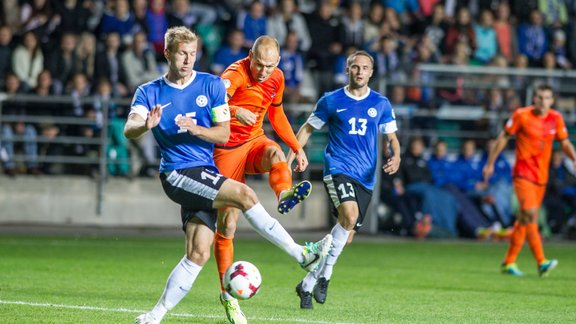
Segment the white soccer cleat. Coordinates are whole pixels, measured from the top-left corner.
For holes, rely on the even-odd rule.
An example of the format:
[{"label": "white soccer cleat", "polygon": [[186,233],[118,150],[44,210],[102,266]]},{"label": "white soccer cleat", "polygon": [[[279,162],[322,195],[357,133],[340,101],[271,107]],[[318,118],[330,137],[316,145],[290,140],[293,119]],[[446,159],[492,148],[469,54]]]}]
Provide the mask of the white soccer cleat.
[{"label": "white soccer cleat", "polygon": [[138,316],[135,320],[135,324],[159,324],[160,322],[153,318],[149,313],[145,313]]},{"label": "white soccer cleat", "polygon": [[306,243],[303,251],[304,261],[300,264],[303,269],[309,272],[315,271],[328,254],[331,248],[333,238],[331,234],[327,234],[323,239],[315,243]]}]

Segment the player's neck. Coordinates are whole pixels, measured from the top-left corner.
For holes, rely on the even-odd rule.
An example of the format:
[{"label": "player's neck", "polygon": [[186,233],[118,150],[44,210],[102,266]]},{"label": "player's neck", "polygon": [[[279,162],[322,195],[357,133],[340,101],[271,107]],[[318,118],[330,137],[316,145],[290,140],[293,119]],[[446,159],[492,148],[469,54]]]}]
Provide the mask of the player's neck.
[{"label": "player's neck", "polygon": [[356,97],[363,97],[369,91],[368,86],[363,86],[358,88],[354,88],[349,85],[348,84],[345,88],[350,94]]},{"label": "player's neck", "polygon": [[185,84],[189,82],[191,78],[193,78],[195,74],[195,73],[193,70],[192,73],[186,76],[181,77],[176,74],[168,72],[165,77],[166,79],[172,83],[180,86]]}]

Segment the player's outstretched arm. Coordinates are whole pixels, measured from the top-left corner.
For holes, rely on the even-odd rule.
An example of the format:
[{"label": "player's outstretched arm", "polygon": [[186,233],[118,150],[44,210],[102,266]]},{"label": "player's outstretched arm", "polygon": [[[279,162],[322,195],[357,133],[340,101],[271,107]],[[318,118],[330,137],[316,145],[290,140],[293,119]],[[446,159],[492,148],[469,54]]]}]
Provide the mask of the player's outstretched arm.
[{"label": "player's outstretched arm", "polygon": [[393,155],[390,157],[388,157],[383,166],[383,171],[389,174],[393,174],[397,172],[399,168],[401,159],[400,154],[400,144],[398,139],[395,133],[386,134],[389,145],[392,147],[392,151]]},{"label": "player's outstretched arm", "polygon": [[193,119],[189,117],[181,117],[176,120],[176,124],[180,127],[186,129],[191,135],[196,136],[207,142],[218,144],[223,144],[228,142],[230,134],[230,122],[228,121],[215,123],[215,125],[211,127],[204,127],[196,125]]},{"label": "player's outstretched arm", "polygon": [[127,138],[131,139],[135,139],[141,136],[149,130],[155,127],[159,124],[162,113],[162,107],[158,104],[149,111],[146,120],[139,115],[133,113],[129,115],[124,128],[124,134]]},{"label": "player's outstretched arm", "polygon": [[[308,122],[301,126],[301,127],[296,135],[297,140],[301,147],[300,149],[303,153],[303,148],[306,144],[310,137],[314,129]],[[291,166],[293,161],[298,156],[291,149],[287,155],[288,166]],[[306,160],[306,165],[301,165],[299,162],[293,170],[297,172],[301,172],[305,170],[309,162]]]},{"label": "player's outstretched arm", "polygon": [[494,146],[489,153],[487,161],[482,171],[485,183],[488,182],[494,171],[494,164],[496,159],[506,146],[509,140],[510,136],[506,131],[502,131],[497,138]]}]

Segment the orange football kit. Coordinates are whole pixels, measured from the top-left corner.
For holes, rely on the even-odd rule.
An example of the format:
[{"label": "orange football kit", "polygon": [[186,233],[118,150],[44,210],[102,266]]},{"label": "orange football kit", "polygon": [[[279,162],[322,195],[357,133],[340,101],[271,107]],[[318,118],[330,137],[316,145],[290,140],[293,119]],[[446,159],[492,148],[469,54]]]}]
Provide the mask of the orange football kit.
[{"label": "orange football kit", "polygon": [[[278,197],[282,191],[290,189],[292,184],[292,175],[286,162],[275,163],[266,171],[262,165],[262,158],[267,147],[275,147],[281,150],[280,145],[266,136],[262,127],[266,113],[277,135],[296,153],[301,147],[284,112],[282,105],[284,86],[284,74],[277,66],[270,77],[263,82],[257,82],[252,78],[250,70],[250,61],[248,57],[231,64],[221,75],[227,89],[228,101],[232,117],[230,123],[230,139],[225,145],[216,145],[214,152],[214,161],[221,174],[227,177],[245,183],[245,174],[260,174],[269,172],[269,184]],[[233,237],[225,237],[220,233],[216,232],[215,239],[215,255],[221,280],[225,271],[233,262]],[[244,125],[234,117],[238,108],[248,109],[258,117],[253,125]]]},{"label": "orange football kit", "polygon": [[[518,109],[513,114],[505,126],[505,132],[516,137],[516,160],[513,170],[513,183],[521,210],[539,209],[544,197],[553,145],[555,139],[560,141],[569,138],[562,115],[558,112],[551,109],[543,116],[539,116],[534,113],[534,108],[530,106]],[[545,260],[537,223],[520,224],[517,220],[514,225],[514,234],[511,238],[511,244],[505,258],[505,264],[514,263],[521,249],[525,238],[528,242],[538,264]]]}]

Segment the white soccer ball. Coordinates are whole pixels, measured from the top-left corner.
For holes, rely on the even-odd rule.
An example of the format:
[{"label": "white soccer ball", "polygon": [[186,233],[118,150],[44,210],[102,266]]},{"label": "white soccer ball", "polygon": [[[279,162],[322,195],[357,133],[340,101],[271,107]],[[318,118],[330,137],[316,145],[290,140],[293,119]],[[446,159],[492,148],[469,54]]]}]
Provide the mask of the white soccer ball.
[{"label": "white soccer ball", "polygon": [[237,261],[230,266],[226,271],[223,278],[223,285],[228,293],[236,298],[245,300],[251,298],[259,291],[262,281],[261,275],[257,267],[251,263],[246,261]]}]

